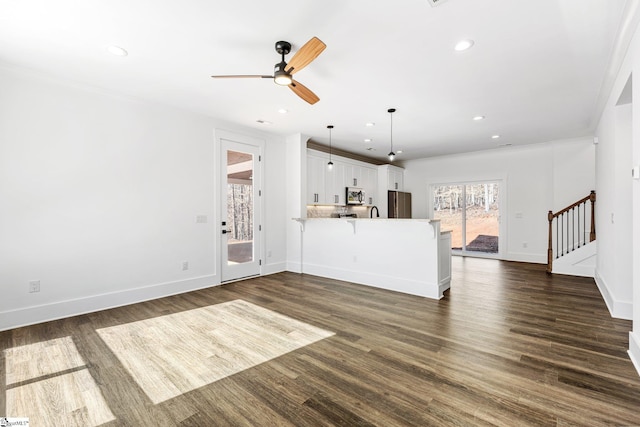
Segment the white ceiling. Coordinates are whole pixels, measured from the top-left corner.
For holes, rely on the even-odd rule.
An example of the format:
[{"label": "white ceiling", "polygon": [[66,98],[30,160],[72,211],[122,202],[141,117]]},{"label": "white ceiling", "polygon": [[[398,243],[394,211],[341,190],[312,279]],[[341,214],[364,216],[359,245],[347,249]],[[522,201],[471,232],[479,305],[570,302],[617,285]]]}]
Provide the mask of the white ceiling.
[{"label": "white ceiling", "polygon": [[[178,107],[264,131],[284,135],[303,133],[322,143],[328,143],[327,124],[334,124],[333,144],[347,150],[383,158],[389,150],[390,128],[389,107],[398,109],[393,118],[394,149],[403,151],[397,160],[495,148],[502,144],[518,145],[591,135],[596,124],[599,99],[625,9],[625,0],[445,0],[433,8],[427,0],[298,0],[277,5],[268,1],[166,0],[4,0],[0,2],[0,64],[31,69],[71,81]],[[294,46],[288,60],[313,35],[327,43],[326,51],[294,77],[321,97],[317,105],[308,105],[287,88],[266,79],[213,80],[212,74],[271,74],[280,57],[273,48],[277,40],[287,40]],[[457,41],[465,38],[473,39],[476,45],[466,52],[453,51]],[[116,57],[106,52],[108,45],[120,45],[130,53],[127,57]],[[486,115],[485,121],[472,121],[475,115]],[[287,114],[277,112],[285,107]]]}]

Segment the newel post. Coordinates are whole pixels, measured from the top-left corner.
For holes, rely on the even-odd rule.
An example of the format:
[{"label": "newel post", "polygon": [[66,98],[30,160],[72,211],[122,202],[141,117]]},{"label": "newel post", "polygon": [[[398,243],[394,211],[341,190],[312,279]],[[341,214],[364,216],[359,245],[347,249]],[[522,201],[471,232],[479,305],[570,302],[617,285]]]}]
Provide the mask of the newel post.
[{"label": "newel post", "polygon": [[591,221],[590,238],[590,242],[594,241],[596,238],[595,217],[595,209],[596,195],[595,191],[592,190],[589,197],[591,202]]},{"label": "newel post", "polygon": [[551,274],[552,270],[553,257],[552,240],[552,223],[554,216],[552,211],[548,211],[548,220],[549,224],[548,233],[548,248],[547,267],[546,272]]}]

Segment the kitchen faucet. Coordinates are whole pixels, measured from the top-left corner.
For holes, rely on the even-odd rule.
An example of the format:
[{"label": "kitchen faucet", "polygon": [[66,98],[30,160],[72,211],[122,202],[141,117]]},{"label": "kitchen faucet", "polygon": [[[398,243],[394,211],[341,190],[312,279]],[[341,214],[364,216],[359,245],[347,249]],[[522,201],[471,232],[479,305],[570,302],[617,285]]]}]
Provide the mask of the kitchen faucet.
[{"label": "kitchen faucet", "polygon": [[372,206],[370,210],[370,218],[373,218],[373,211],[375,208],[376,212],[376,217],[379,217],[379,212],[377,206]]}]

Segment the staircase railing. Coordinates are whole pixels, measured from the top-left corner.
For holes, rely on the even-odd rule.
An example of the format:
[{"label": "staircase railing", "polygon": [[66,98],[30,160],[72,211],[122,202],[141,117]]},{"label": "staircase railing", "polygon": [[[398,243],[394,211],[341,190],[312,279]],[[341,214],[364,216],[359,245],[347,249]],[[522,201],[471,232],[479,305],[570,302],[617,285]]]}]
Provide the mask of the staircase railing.
[{"label": "staircase railing", "polygon": [[[567,207],[555,213],[549,210],[548,215],[549,227],[547,273],[551,273],[552,271],[554,256],[554,239],[555,241],[555,260],[587,244],[586,239],[588,221],[589,223],[589,242],[596,240],[595,217],[595,209],[596,195],[595,191],[591,191],[589,195]],[[590,219],[587,221],[587,210],[586,206],[590,201]]]}]

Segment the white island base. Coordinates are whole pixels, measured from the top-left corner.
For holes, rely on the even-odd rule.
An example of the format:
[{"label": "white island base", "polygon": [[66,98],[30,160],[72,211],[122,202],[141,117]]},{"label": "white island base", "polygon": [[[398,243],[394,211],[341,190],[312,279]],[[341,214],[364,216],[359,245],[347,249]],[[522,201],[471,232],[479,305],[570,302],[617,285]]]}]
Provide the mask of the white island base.
[{"label": "white island base", "polygon": [[293,219],[300,223],[302,229],[301,238],[301,267],[303,273],[321,276],[436,299],[443,298],[443,292],[450,287],[451,271],[451,232],[440,233],[440,222],[436,220],[420,219],[381,219],[337,218],[333,219],[309,218],[307,219]]}]

